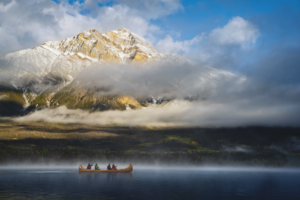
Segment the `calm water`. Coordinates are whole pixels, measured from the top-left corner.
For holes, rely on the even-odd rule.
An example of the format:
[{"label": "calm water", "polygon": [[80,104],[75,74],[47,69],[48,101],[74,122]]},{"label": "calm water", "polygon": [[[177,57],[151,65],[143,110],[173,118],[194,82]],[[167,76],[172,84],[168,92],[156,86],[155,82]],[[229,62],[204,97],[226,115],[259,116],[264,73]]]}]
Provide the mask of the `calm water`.
[{"label": "calm water", "polygon": [[38,169],[9,170],[1,168],[0,171],[0,199],[55,199],[130,199],[218,199],[279,199],[300,199],[300,170],[293,170],[273,169],[269,170],[263,169],[213,168],[189,169],[185,171],[177,169],[173,169],[169,171],[164,171],[161,169],[151,169],[134,168],[133,173],[123,174],[108,174],[86,173],[80,173],[75,169]]}]

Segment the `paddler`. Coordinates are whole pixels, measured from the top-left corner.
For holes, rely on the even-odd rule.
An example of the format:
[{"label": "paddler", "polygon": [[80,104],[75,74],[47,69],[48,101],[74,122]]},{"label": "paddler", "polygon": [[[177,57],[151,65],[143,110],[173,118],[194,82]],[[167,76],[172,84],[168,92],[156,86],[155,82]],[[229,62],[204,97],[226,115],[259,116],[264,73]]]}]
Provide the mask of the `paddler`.
[{"label": "paddler", "polygon": [[108,170],[111,170],[112,169],[110,163],[109,164],[107,167]]},{"label": "paddler", "polygon": [[95,170],[100,170],[99,166],[98,166],[96,162],[95,166]]},{"label": "paddler", "polygon": [[89,163],[87,167],[87,169],[91,169],[91,168],[93,164],[91,164]]},{"label": "paddler", "polygon": [[112,168],[113,170],[117,170],[117,166],[113,163]]}]

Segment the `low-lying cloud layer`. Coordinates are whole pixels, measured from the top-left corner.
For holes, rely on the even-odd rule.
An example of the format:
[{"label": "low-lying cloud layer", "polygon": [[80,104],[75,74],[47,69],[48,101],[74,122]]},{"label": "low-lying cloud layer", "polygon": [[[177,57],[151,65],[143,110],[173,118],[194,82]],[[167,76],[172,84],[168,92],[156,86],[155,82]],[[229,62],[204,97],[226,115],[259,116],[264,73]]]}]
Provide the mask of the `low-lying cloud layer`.
[{"label": "low-lying cloud layer", "polygon": [[78,86],[89,88],[100,88],[98,95],[102,96],[111,95],[130,95],[135,97],[152,98],[161,97],[174,100],[158,105],[155,105],[137,110],[95,112],[91,113],[80,110],[70,110],[65,107],[61,107],[54,109],[47,109],[35,112],[27,116],[15,119],[18,121],[46,121],[58,123],[114,124],[134,126],[212,126],[220,127],[221,126],[227,127],[242,126],[300,126],[300,87],[297,85],[275,85],[259,79],[241,77],[228,72],[198,65],[187,61],[176,64],[167,59],[155,65],[151,64],[140,67],[125,65],[96,66],[88,68],[78,75],[72,84],[75,89]]},{"label": "low-lying cloud layer", "polygon": [[90,88],[95,86],[104,89],[98,94],[103,95],[132,95],[136,97],[155,97],[159,96],[169,98],[178,98],[197,97],[203,99],[207,98],[216,91],[215,90],[221,86],[238,84],[245,81],[245,77],[240,77],[226,71],[218,70],[208,67],[202,66],[192,63],[181,57],[175,56],[175,58],[166,59],[158,63],[146,64],[141,67],[136,67],[129,65],[117,65],[95,66],[86,69],[79,74],[74,81],[74,83]]},{"label": "low-lying cloud layer", "polygon": [[[148,126],[148,125],[159,126],[230,126],[229,127],[240,126],[263,125],[268,126],[300,126],[300,116],[300,87],[294,86],[276,86],[260,81],[237,76],[228,72],[216,70],[208,67],[202,67],[192,63],[175,64],[168,61],[155,65],[151,65],[138,68],[133,66],[125,65],[95,66],[87,69],[78,75],[74,82],[82,85],[88,88],[93,87],[107,88],[107,90],[102,90],[98,95],[131,95],[137,97],[146,97],[159,96],[169,98],[173,98],[174,100],[158,105],[153,105],[147,108],[137,110],[96,112],[92,113],[80,110],[70,110],[65,107],[61,107],[54,109],[49,109],[38,111],[27,116],[15,119],[18,121],[46,121],[58,123],[115,124],[134,126]],[[192,97],[197,96],[192,101],[182,100],[188,97]]]},{"label": "low-lying cloud layer", "polygon": [[74,123],[111,125],[146,126],[202,126],[227,127],[260,125],[269,126],[299,126],[300,110],[298,105],[280,106],[282,107],[275,106],[263,107],[265,106],[244,107],[243,103],[234,102],[227,104],[222,104],[207,102],[187,102],[173,101],[175,102],[170,102],[165,105],[157,105],[137,110],[121,111],[111,111],[88,113],[90,112],[79,110],[70,110],[65,107],[61,107],[54,109],[47,109],[35,112],[30,115],[14,119],[17,121],[45,121],[55,123]]}]

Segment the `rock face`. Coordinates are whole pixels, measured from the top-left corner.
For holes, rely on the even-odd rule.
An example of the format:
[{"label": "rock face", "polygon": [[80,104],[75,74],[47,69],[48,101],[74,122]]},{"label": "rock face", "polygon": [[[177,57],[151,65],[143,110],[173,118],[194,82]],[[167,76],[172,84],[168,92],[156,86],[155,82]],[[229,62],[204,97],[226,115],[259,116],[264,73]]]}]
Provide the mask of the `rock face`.
[{"label": "rock face", "polygon": [[68,38],[62,41],[58,44],[50,45],[52,44],[45,43],[45,45],[50,46],[62,52],[66,55],[75,55],[83,59],[84,58],[93,62],[105,61],[115,63],[127,63],[133,61],[140,61],[157,60],[161,59],[162,55],[157,52],[146,40],[131,32],[126,29],[120,29],[116,31],[112,31],[102,34],[95,30],[86,31],[77,35],[72,38]]}]

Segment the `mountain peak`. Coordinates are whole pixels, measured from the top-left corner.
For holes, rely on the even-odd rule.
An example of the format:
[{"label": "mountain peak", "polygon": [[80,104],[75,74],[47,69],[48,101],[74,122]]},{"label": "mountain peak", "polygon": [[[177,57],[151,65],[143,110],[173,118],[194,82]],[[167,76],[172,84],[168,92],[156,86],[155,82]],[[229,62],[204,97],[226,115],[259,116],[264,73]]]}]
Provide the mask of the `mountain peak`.
[{"label": "mountain peak", "polygon": [[133,63],[137,64],[149,61],[160,61],[164,56],[156,51],[148,41],[136,34],[122,27],[121,29],[110,31],[103,34],[95,29],[84,31],[72,37],[59,41],[48,41],[37,47],[30,49],[10,53],[0,59],[1,63],[3,63],[0,67],[0,71],[4,72],[8,72],[18,77],[29,76],[39,77],[41,78],[50,74],[62,77],[67,81],[72,81],[75,76],[84,68],[90,66],[94,63],[98,64],[113,63]]},{"label": "mountain peak", "polygon": [[40,46],[45,48],[54,53],[58,54],[60,53],[65,55],[74,56],[80,59],[86,59],[95,62],[103,61],[106,62],[127,63],[133,61],[137,61],[160,60],[163,55],[159,54],[152,46],[148,41],[134,33],[124,28],[116,30],[107,32],[105,34],[101,34],[98,30],[94,29],[80,33],[72,38],[68,38],[59,42],[47,42]]}]

